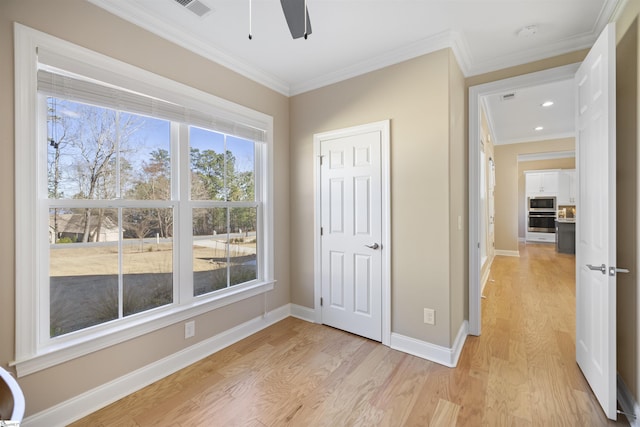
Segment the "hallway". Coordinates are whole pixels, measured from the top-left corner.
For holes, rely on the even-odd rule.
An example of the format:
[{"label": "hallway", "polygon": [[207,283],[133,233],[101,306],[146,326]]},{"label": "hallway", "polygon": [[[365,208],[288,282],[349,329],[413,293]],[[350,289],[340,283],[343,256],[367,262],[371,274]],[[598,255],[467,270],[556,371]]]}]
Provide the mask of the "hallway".
[{"label": "hallway", "polygon": [[471,376],[477,377],[481,388],[486,388],[483,421],[484,425],[579,425],[583,426],[628,425],[622,415],[616,423],[607,420],[575,361],[575,255],[557,254],[553,244],[519,244],[520,258],[496,256],[491,269],[491,273],[483,294],[487,297],[482,300],[482,337],[469,337],[458,368],[468,369]]}]

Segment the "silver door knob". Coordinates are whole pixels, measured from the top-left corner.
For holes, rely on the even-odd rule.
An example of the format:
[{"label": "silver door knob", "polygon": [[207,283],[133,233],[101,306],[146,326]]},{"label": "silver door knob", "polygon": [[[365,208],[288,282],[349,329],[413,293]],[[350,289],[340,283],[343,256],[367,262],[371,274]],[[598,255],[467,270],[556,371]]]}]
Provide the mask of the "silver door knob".
[{"label": "silver door knob", "polygon": [[374,243],[371,245],[364,245],[367,247],[371,249],[377,250],[376,249],[380,248],[380,245],[378,243]]},{"label": "silver door knob", "polygon": [[603,274],[606,274],[607,272],[606,266],[607,265],[603,264],[599,266],[596,266],[589,264],[586,265],[590,270],[599,271]]}]

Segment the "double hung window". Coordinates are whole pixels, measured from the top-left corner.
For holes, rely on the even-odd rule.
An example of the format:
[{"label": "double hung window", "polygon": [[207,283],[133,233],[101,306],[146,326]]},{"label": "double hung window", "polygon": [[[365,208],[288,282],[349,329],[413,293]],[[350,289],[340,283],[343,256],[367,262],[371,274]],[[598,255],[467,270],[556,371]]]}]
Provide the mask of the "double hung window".
[{"label": "double hung window", "polygon": [[[124,339],[272,288],[270,158],[271,118],[196,90],[22,27],[16,33],[18,46],[21,32],[28,33],[39,54],[16,51],[18,69],[24,66],[26,75],[36,75],[33,82],[17,77],[18,109],[25,107],[35,113],[17,124],[17,135],[24,137],[16,143],[17,185],[17,222],[17,236],[24,235],[16,244],[18,266],[35,265],[34,275],[17,272],[17,282],[27,290],[17,293],[17,327],[30,335],[17,339],[17,366],[55,350],[64,350],[72,357],[103,346],[104,337],[121,334]],[[44,367],[53,364],[45,360],[38,363]],[[35,366],[24,369],[30,372],[39,369]],[[26,259],[31,253],[37,261]]]}]

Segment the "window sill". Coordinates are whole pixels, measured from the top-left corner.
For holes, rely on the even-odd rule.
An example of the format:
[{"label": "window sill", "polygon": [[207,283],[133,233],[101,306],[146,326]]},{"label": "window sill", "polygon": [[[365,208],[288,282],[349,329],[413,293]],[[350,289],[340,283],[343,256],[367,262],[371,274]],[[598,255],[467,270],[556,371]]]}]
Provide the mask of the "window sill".
[{"label": "window sill", "polygon": [[229,290],[223,294],[212,296],[208,298],[195,298],[189,305],[173,307],[123,322],[123,324],[103,332],[53,345],[43,348],[39,354],[11,363],[11,365],[16,367],[18,377],[22,377],[129,340],[194,317],[233,303],[273,290],[276,281],[271,280]]}]

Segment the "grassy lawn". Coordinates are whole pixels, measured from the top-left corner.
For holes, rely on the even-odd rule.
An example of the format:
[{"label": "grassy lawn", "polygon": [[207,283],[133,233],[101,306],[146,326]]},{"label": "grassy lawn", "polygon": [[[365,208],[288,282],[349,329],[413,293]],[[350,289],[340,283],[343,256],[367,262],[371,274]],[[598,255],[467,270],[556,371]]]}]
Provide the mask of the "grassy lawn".
[{"label": "grassy lawn", "polygon": [[[118,273],[118,257],[117,246],[74,246],[74,244],[59,245],[50,251],[50,277],[90,275],[110,275]],[[124,246],[123,251],[123,266],[125,274],[154,273],[172,273],[173,257],[172,245],[168,243],[155,244],[145,243],[142,248],[137,243]],[[226,254],[225,250],[193,245],[193,269],[197,272],[214,270],[226,264]],[[232,263],[236,257],[240,258],[239,262],[243,262],[245,257],[232,253],[234,244],[231,249]],[[249,248],[255,248],[255,244],[248,243],[240,245]]]},{"label": "grassy lawn", "polygon": [[[116,245],[85,245],[65,244],[58,245],[50,251],[50,310],[51,336],[58,336],[119,318],[118,275],[118,249]],[[169,243],[151,243],[127,242],[123,249],[123,280],[122,309],[125,316],[169,304],[173,301],[173,246]],[[227,259],[223,244],[216,248],[193,244],[194,286],[196,296],[227,287]],[[231,244],[231,285],[255,279],[255,265],[245,264],[256,259],[255,243],[241,245]]]}]

